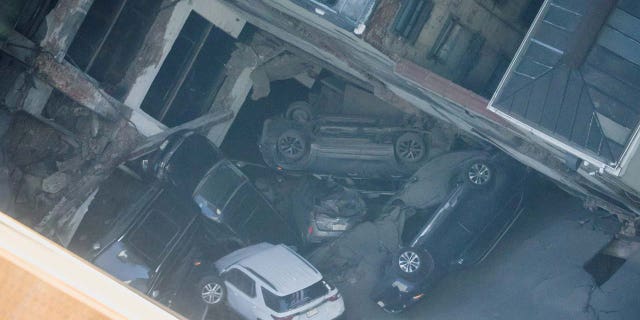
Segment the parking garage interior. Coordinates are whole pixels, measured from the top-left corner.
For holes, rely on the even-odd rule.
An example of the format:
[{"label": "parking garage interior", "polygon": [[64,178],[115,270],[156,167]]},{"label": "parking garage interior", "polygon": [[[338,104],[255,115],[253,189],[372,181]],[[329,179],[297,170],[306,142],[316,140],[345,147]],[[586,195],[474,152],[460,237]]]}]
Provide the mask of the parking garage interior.
[{"label": "parking garage interior", "polygon": [[[163,156],[170,139],[191,131],[207,139],[277,213],[292,221],[295,237],[306,239],[292,247],[341,291],[345,306],[344,319],[542,319],[634,319],[637,315],[637,238],[629,236],[629,220],[601,209],[590,208],[543,175],[530,168],[523,189],[527,199],[493,244],[485,261],[450,275],[415,298],[418,303],[404,314],[390,315],[369,294],[390,260],[420,232],[427,232],[445,201],[440,200],[421,208],[408,208],[404,201],[391,201],[420,182],[431,160],[452,153],[476,152],[494,156],[503,150],[456,125],[387,93],[388,88],[371,74],[352,72],[355,62],[333,65],[264,27],[264,21],[247,21],[248,13],[224,17],[225,10],[196,3],[193,11],[184,1],[119,1],[93,1],[59,63],[87,75],[42,88],[40,78],[30,79],[30,65],[3,51],[0,55],[0,91],[5,96],[0,114],[2,139],[0,178],[0,209],[21,222],[40,231],[54,229],[52,239],[87,260],[106,245],[100,242],[142,212],[150,189],[158,187],[189,203],[188,209],[200,213],[204,205],[168,183],[153,169],[151,176],[142,162],[154,163],[153,157]],[[386,1],[381,0],[362,39],[395,60],[406,59],[482,97],[492,96],[542,1],[474,1],[475,5],[459,2],[457,7],[442,1]],[[24,7],[9,29],[24,35],[32,44],[47,38],[45,13],[70,0],[33,2]],[[181,312],[200,297],[192,290],[199,282],[189,278],[173,300],[152,289],[125,282],[135,290]],[[222,236],[207,234],[231,248],[273,232],[267,226],[248,237],[225,227]],[[304,133],[302,158],[284,156],[280,143],[293,128]],[[174,276],[206,264],[199,247],[182,255]],[[447,197],[464,184],[454,164],[426,171],[455,171],[440,185]],[[330,237],[317,232],[316,217],[330,212],[338,223]],[[129,116],[108,120],[105,109],[86,107],[87,102],[102,106],[103,100],[117,105]],[[203,314],[215,320],[240,317],[230,308],[208,311]],[[71,215],[51,223],[52,213],[71,199]],[[270,140],[264,137],[268,122],[290,125]],[[309,107],[311,120],[291,116],[292,105]],[[231,109],[231,117],[216,124],[207,117]],[[95,92],[71,84],[79,78],[98,88]],[[312,222],[293,216],[310,210],[301,204],[311,203]],[[500,25],[509,26],[492,40],[488,35]],[[400,152],[400,141],[407,141],[407,153]],[[84,191],[73,187],[84,183],[91,187]],[[489,17],[483,28],[478,17]],[[237,207],[255,205],[249,199]],[[287,19],[266,23],[277,26]],[[136,243],[149,243],[150,235]],[[121,137],[129,127],[134,133]]]}]

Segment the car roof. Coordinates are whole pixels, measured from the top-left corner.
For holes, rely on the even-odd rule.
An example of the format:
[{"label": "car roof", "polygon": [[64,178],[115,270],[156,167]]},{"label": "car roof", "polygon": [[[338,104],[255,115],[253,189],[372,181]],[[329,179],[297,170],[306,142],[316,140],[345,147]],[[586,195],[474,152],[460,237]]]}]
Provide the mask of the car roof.
[{"label": "car roof", "polygon": [[218,260],[215,264],[218,269],[222,271],[234,265],[238,265],[249,271],[250,274],[257,275],[275,294],[283,296],[288,295],[308,287],[321,280],[322,276],[319,271],[303,258],[298,255],[291,249],[284,245],[274,245],[267,243],[260,243],[236,251]]}]

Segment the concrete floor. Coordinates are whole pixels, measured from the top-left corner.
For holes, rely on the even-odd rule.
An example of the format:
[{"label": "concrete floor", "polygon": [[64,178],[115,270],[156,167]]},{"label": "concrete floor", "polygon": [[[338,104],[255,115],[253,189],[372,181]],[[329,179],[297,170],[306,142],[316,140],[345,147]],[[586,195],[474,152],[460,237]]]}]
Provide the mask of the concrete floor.
[{"label": "concrete floor", "polygon": [[569,196],[549,183],[543,182],[532,186],[532,200],[526,212],[483,263],[472,268],[448,276],[422,301],[402,314],[385,314],[368,297],[370,287],[367,282],[374,281],[377,275],[362,264],[357,267],[356,276],[339,284],[346,302],[348,319],[470,319],[476,320],[495,319],[638,319],[640,315],[640,299],[637,294],[640,290],[640,258],[636,257],[628,261],[609,282],[600,287],[595,286],[592,277],[581,267],[610,240],[611,236],[602,231],[597,216],[583,208],[578,200]]}]

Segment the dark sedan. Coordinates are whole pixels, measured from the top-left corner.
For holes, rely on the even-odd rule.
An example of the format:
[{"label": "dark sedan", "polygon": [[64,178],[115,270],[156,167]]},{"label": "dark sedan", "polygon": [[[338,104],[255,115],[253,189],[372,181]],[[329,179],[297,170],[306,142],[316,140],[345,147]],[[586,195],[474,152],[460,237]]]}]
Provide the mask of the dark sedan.
[{"label": "dark sedan", "polygon": [[466,177],[465,182],[455,185],[446,199],[427,219],[423,226],[411,239],[406,246],[398,250],[389,263],[384,267],[382,280],[376,284],[371,296],[380,307],[389,312],[399,312],[426,296],[431,294],[430,290],[447,273],[463,267],[481,262],[491,251],[523,211],[524,185],[528,170],[502,153],[488,160],[489,168],[493,168],[491,179],[480,185],[474,182],[476,175],[461,174]]}]

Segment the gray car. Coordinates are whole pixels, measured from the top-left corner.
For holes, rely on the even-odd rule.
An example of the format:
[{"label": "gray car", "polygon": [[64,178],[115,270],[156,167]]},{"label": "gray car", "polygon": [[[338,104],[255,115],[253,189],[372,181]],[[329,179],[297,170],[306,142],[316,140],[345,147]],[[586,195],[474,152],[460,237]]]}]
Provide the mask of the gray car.
[{"label": "gray car", "polygon": [[349,115],[315,114],[307,103],[299,101],[291,104],[284,117],[275,117],[265,121],[259,145],[265,163],[272,168],[293,172],[302,172],[362,179],[380,178],[389,179],[408,177],[429,157],[430,144],[428,132],[421,127],[412,125],[410,121],[401,117],[376,118],[359,115]]}]

